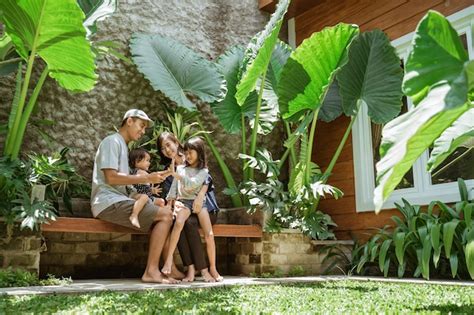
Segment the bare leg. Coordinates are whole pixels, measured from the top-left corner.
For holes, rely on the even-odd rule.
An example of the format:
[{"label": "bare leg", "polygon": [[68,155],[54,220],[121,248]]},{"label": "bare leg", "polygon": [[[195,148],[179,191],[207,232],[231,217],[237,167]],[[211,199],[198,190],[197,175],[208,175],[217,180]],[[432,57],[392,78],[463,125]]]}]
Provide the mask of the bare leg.
[{"label": "bare leg", "polygon": [[186,277],[181,280],[184,282],[193,282],[195,278],[195,273],[196,271],[194,265],[189,265],[187,270],[186,273]]},{"label": "bare leg", "polygon": [[136,200],[133,207],[132,213],[129,218],[130,221],[132,225],[138,228],[140,228],[140,226],[138,218],[139,213],[142,211],[149,199],[147,195],[143,194],[139,194],[134,196],[134,200],[135,198]]},{"label": "bare leg", "polygon": [[172,216],[170,206],[166,207],[160,208],[156,218],[157,222],[152,231],[150,237],[149,251],[148,256],[147,265],[144,273],[142,277],[143,282],[172,283],[178,283],[175,279],[170,278],[168,279],[164,276],[160,272],[158,267],[160,258],[163,248],[164,243],[169,232],[172,222]]},{"label": "bare leg", "polygon": [[[214,237],[211,221],[207,209],[203,209],[198,214],[197,213],[200,225],[203,230],[205,238],[206,243],[206,247],[209,261],[209,272],[212,277],[218,282],[223,281],[223,277],[217,272],[216,263],[216,253]],[[207,271],[207,268],[203,275],[205,277],[204,275]]]},{"label": "bare leg", "polygon": [[[171,275],[170,273],[169,277],[180,280],[184,278],[185,276],[185,274],[178,269],[173,260],[171,271]],[[164,256],[165,258],[168,257],[169,251],[170,246],[169,248],[170,241],[169,243],[170,238],[168,237],[165,242],[163,249]]]},{"label": "bare leg", "polygon": [[187,209],[182,209],[176,212],[176,218],[174,226],[172,232],[171,232],[169,248],[166,259],[164,265],[161,272],[167,275],[171,273],[173,262],[173,255],[175,250],[177,246],[178,241],[185,222],[190,215],[190,211],[186,208]]}]

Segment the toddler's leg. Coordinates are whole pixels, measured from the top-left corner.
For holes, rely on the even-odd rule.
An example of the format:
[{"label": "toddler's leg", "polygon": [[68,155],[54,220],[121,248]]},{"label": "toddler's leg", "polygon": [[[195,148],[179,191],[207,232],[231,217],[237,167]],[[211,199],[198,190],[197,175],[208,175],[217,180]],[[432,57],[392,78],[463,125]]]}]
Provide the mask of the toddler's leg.
[{"label": "toddler's leg", "polygon": [[184,226],[185,221],[188,219],[191,213],[187,208],[182,208],[178,211],[176,211],[176,217],[174,225],[170,237],[170,241],[169,248],[162,271],[165,274],[171,274],[173,262],[173,255],[178,243],[181,232]]},{"label": "toddler's leg", "polygon": [[129,219],[132,225],[138,228],[140,228],[140,226],[138,218],[139,213],[141,212],[148,201],[148,196],[144,194],[138,194],[134,196],[134,199],[136,199],[136,201],[133,207],[132,213]]},{"label": "toddler's leg", "polygon": [[211,275],[217,282],[223,281],[223,277],[217,272],[216,265],[216,253],[214,237],[211,221],[207,209],[203,208],[201,212],[198,215],[199,222],[202,229],[204,233],[206,243],[206,247],[210,266],[209,269]]}]

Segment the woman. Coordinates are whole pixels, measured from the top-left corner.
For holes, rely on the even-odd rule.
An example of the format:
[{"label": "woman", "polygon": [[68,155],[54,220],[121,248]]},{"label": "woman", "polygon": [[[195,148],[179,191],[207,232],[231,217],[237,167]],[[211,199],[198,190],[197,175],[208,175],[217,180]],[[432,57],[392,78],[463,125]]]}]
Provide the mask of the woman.
[{"label": "woman", "polygon": [[[178,243],[178,248],[183,264],[187,269],[186,276],[181,280],[184,282],[190,282],[194,281],[196,271],[200,271],[204,281],[209,282],[221,281],[222,279],[215,268],[208,270],[205,254],[203,249],[199,232],[199,223],[196,214],[192,214],[186,221]],[[175,159],[175,165],[185,164],[183,149],[177,138],[171,133],[167,132],[163,132],[157,140],[157,146],[161,159],[162,164],[169,166],[172,159]],[[193,209],[200,209],[205,205],[209,212],[211,223],[214,224],[217,220],[218,208],[216,200],[211,176],[208,176],[201,190],[193,203]],[[162,191],[163,197],[167,195],[174,177],[170,176],[162,183]]]}]

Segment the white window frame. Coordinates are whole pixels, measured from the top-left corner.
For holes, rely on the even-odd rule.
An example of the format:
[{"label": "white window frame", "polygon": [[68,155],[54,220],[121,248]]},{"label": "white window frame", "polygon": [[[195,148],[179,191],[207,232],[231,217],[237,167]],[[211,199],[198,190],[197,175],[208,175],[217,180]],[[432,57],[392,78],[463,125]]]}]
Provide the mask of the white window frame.
[{"label": "white window frame", "polygon": [[[352,131],[354,172],[354,180],[356,196],[356,212],[363,212],[374,211],[375,207],[373,201],[375,185],[374,174],[374,163],[372,145],[372,136],[370,119],[367,114],[367,106],[363,105],[354,124]],[[443,202],[455,202],[460,199],[457,182],[432,185],[431,176],[426,169],[427,162],[429,158],[429,154],[426,150],[413,165],[413,171],[414,187],[395,190],[383,205],[382,209],[391,209],[395,208],[395,202],[400,203],[402,197],[413,204],[426,205],[435,200],[439,200]],[[474,37],[474,6],[470,6],[448,17],[447,18],[459,34],[467,34],[468,52],[471,60],[474,56],[474,51],[473,47]],[[408,55],[414,33],[413,32],[391,42],[400,57],[405,61]],[[474,180],[466,180],[471,199],[474,194]],[[407,96],[408,109],[413,107],[411,100]]]}]

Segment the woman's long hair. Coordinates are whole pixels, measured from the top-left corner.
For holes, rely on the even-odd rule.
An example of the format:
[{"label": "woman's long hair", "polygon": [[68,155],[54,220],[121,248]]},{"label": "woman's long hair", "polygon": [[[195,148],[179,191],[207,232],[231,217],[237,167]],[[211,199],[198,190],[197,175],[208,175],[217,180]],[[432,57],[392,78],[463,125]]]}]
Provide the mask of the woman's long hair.
[{"label": "woman's long hair", "polygon": [[157,141],[157,145],[158,153],[160,157],[160,160],[161,164],[166,166],[170,164],[171,163],[171,159],[165,156],[162,151],[162,143],[167,139],[178,145],[178,152],[176,152],[180,155],[184,155],[184,148],[174,134],[170,132],[162,132],[158,138]]},{"label": "woman's long hair", "polygon": [[[194,150],[197,152],[198,162],[198,168],[200,169],[207,168],[207,161],[204,142],[201,138],[197,137],[193,137],[186,141],[186,142],[183,147],[185,151],[190,150]],[[186,165],[188,166],[188,164],[186,161]]]}]

